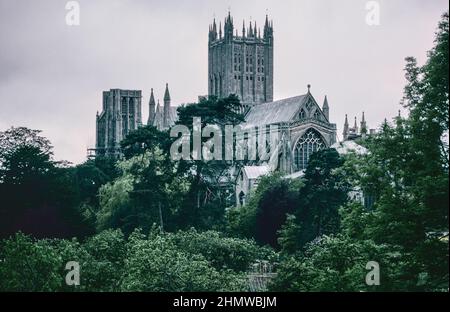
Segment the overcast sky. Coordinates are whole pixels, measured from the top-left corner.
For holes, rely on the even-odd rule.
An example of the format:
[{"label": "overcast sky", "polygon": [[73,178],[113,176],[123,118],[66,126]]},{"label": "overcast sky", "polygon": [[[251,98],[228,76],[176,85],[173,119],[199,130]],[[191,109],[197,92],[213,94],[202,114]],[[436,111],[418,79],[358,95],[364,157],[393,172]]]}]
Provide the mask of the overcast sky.
[{"label": "overcast sky", "polygon": [[243,19],[256,21],[258,26],[263,26],[266,11],[274,24],[274,99],[280,99],[305,93],[307,84],[312,84],[311,92],[321,104],[326,93],[330,106],[330,120],[338,125],[338,138],[342,137],[343,116],[348,113],[351,120],[365,111],[369,127],[376,128],[385,117],[390,118],[397,114],[404,84],[403,68],[405,56],[416,56],[421,64],[426,60],[426,51],[432,47],[434,35],[441,14],[449,8],[446,0],[380,0],[380,26],[369,26],[366,22],[366,0],[251,0],[207,0],[153,0],[80,0],[80,26],[66,26],[65,0],[0,0],[0,132],[12,126],[23,126],[41,130],[54,144],[56,158],[78,163],[85,160],[87,147],[95,146],[95,114],[101,107],[102,91],[114,88],[143,90],[143,121],[147,120],[150,88],[154,88],[156,98],[162,98],[166,81],[169,85],[173,104],[196,101],[198,95],[207,94],[207,52],[208,26],[214,16],[222,22],[229,8],[240,33]]}]

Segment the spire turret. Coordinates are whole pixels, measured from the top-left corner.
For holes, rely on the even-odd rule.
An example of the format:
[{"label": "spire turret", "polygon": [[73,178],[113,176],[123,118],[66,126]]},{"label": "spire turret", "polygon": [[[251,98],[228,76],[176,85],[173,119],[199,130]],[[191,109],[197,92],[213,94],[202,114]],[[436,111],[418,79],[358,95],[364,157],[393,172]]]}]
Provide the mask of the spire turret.
[{"label": "spire turret", "polygon": [[147,123],[147,125],[153,125],[156,114],[155,107],[155,101],[154,97],[153,88],[151,88],[151,92],[149,102],[149,115]]},{"label": "spire turret", "polygon": [[326,94],[324,100],[322,108],[322,110],[327,120],[329,120],[329,106]]},{"label": "spire turret", "polygon": [[348,117],[346,113],[345,118],[343,133],[343,139],[346,140],[347,140],[349,132],[349,128]]},{"label": "spire turret", "polygon": [[169,101],[171,100],[169,91],[168,87],[168,83],[166,83],[166,87],[164,96],[164,100],[165,102],[167,101],[171,102]]},{"label": "spire turret", "polygon": [[231,16],[230,12],[228,12],[228,16],[225,18],[224,27],[224,39],[230,43],[233,37],[234,28],[233,24],[233,20]]},{"label": "spire turret", "polygon": [[362,112],[362,119],[360,125],[360,131],[361,135],[363,135],[367,134],[368,131],[367,126],[365,119],[365,114],[366,113]]},{"label": "spire turret", "polygon": [[166,83],[166,87],[164,97],[164,109],[163,114],[164,112],[163,127],[168,129],[169,125],[170,110],[170,106],[171,100],[170,95],[168,87],[168,83]]}]

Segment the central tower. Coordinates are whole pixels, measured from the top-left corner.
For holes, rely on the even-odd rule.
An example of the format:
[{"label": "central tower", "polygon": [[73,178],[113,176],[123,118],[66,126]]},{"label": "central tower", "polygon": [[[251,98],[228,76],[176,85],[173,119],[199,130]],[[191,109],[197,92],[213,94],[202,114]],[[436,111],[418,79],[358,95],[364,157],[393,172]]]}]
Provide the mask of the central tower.
[{"label": "central tower", "polygon": [[264,28],[262,35],[255,22],[255,24],[249,23],[247,29],[244,20],[241,36],[238,35],[238,31],[234,29],[233,19],[229,12],[224,22],[223,33],[221,23],[217,26],[215,19],[209,29],[208,60],[208,94],[220,97],[225,97],[231,94],[236,94],[240,99],[242,104],[247,107],[260,103],[273,102],[273,25],[266,16]]}]

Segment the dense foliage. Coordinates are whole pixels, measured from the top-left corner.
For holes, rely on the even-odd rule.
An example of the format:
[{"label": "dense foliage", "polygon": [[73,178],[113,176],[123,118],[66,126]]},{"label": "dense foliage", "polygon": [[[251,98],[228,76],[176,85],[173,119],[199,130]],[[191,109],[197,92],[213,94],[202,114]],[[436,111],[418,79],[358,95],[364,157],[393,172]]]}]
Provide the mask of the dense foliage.
[{"label": "dense foliage", "polygon": [[[338,291],[344,290],[359,291],[379,290],[400,291],[448,291],[449,284],[448,257],[448,212],[449,208],[448,153],[448,141],[444,138],[448,133],[449,81],[448,82],[449,16],[446,12],[439,26],[434,47],[426,64],[419,68],[413,58],[407,58],[406,73],[407,83],[403,104],[409,111],[409,118],[396,117],[392,125],[385,122],[377,135],[368,137],[364,143],[370,152],[362,156],[349,155],[345,163],[339,170],[345,173],[349,183],[375,198],[374,206],[369,210],[355,202],[348,203],[340,208],[341,223],[338,235],[323,236],[308,245],[306,250],[284,255],[277,279],[273,282],[272,289],[298,291],[315,291],[319,290]],[[368,287],[363,279],[365,266],[368,261],[377,261],[380,266],[381,281],[379,287]],[[295,225],[291,220],[283,231],[287,237],[295,230]]]},{"label": "dense foliage", "polygon": [[[83,241],[76,240],[50,239],[37,240],[20,233],[2,242],[0,257],[0,291],[244,291],[248,289],[245,273],[251,264],[258,260],[270,260],[275,256],[272,251],[260,248],[252,241],[225,237],[220,233],[211,231],[200,233],[192,229],[186,232],[163,233],[155,226],[146,236],[140,229],[136,230],[127,238],[118,230],[106,230]],[[68,261],[77,261],[80,265],[80,285],[74,287],[65,285],[65,277],[68,272],[64,267]]]}]

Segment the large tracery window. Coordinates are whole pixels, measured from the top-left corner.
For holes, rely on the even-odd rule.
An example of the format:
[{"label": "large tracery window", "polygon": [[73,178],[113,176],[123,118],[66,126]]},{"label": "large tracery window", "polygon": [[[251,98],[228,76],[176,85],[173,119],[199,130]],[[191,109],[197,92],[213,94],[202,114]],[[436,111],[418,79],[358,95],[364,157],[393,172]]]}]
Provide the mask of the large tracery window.
[{"label": "large tracery window", "polygon": [[326,146],[322,138],[318,132],[310,128],[298,141],[295,147],[294,154],[294,160],[297,170],[301,170],[306,169],[310,157],[313,153],[322,149],[326,147]]}]

